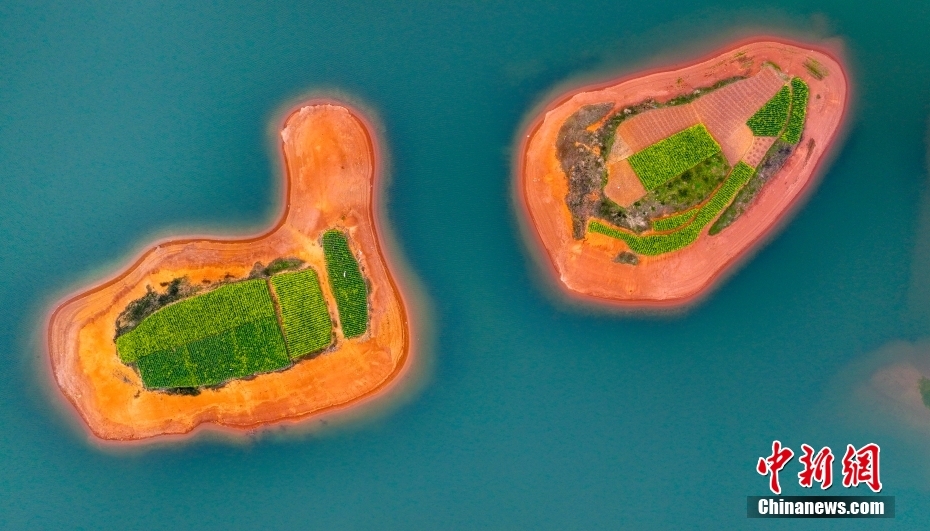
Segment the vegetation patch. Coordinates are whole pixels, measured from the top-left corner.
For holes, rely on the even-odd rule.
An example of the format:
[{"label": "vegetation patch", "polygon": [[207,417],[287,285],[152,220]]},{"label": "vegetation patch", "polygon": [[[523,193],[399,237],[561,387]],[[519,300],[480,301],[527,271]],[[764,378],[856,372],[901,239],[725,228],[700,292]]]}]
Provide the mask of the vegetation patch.
[{"label": "vegetation patch", "polygon": [[748,209],[766,182],[774,176],[782,167],[793,151],[793,146],[779,139],[773,145],[758,167],[756,172],[747,184],[741,189],[732,202],[717,219],[708,231],[708,235],[716,235],[729,226]]},{"label": "vegetation patch", "polygon": [[181,346],[263,318],[274,318],[275,314],[267,284],[264,280],[249,280],[222,286],[204,294],[167,306],[154,313],[140,323],[132,331],[118,337],[116,341],[119,356],[124,363],[132,363],[149,354]]},{"label": "vegetation patch", "polygon": [[710,86],[697,89],[688,94],[681,95],[671,99],[664,103],[663,106],[672,106],[686,104],[691,102],[713,91],[735,82],[747,78],[744,76],[734,76],[719,81]]},{"label": "vegetation patch", "polygon": [[653,190],[701,162],[714,154],[721,152],[721,147],[711,136],[703,124],[698,124],[666,138],[630,156],[628,160],[633,169],[647,190]]},{"label": "vegetation patch", "polygon": [[288,352],[291,358],[297,358],[324,349],[332,343],[332,321],[322,292],[317,274],[311,269],[301,271],[285,273],[273,276],[270,281],[279,304],[282,325]]},{"label": "vegetation patch", "polygon": [[805,62],[804,61],[804,66],[811,75],[818,80],[822,80],[828,73],[827,69],[819,62],[812,58],[807,58]]},{"label": "vegetation patch", "polygon": [[638,205],[634,204],[634,211],[640,206],[648,208],[650,217],[663,216],[670,212],[679,212],[693,207],[705,201],[721,184],[731,169],[722,153],[717,153],[690,168],[680,175],[651,191]]},{"label": "vegetation patch", "polygon": [[674,230],[681,227],[694,219],[697,213],[696,211],[691,210],[689,211],[681,212],[667,217],[652,221],[654,231],[664,232]]},{"label": "vegetation patch", "polygon": [[556,141],[556,155],[568,181],[568,192],[565,198],[566,205],[572,215],[573,233],[575,238],[580,239],[584,236],[586,220],[598,211],[604,198],[603,188],[606,171],[604,161],[600,155],[602,127],[601,132],[592,132],[587,129],[599,122],[612,110],[613,104],[609,102],[600,104],[583,106],[562,123]]},{"label": "vegetation patch", "polygon": [[138,360],[137,365],[144,384],[149,388],[183,388],[216,386],[229,380],[277,370],[290,366],[291,362],[286,352],[283,338],[274,317],[265,317],[183,345],[146,355]]},{"label": "vegetation patch", "polygon": [[614,262],[628,265],[635,266],[639,264],[639,257],[635,254],[628,251],[623,251],[614,258]]},{"label": "vegetation patch", "polygon": [[921,377],[919,381],[919,390],[922,397],[923,403],[930,409],[930,379],[925,377]]},{"label": "vegetation patch", "polygon": [[791,92],[787,86],[783,86],[774,97],[773,97],[747,121],[747,125],[752,131],[755,136],[766,137],[774,137],[780,134],[787,120],[791,103]]},{"label": "vegetation patch", "polygon": [[739,161],[724,183],[708,202],[699,209],[693,221],[684,226],[678,231],[666,234],[657,234],[642,236],[610,227],[598,221],[594,221],[589,224],[589,231],[599,233],[623,240],[630,248],[632,252],[644,255],[659,255],[680,249],[695,241],[705,226],[709,223],[727,206],[737,193],[753,175],[755,170],[744,162]]},{"label": "vegetation patch", "polygon": [[360,271],[358,263],[349,246],[346,236],[340,230],[328,230],[323,236],[322,240],[329,283],[338,307],[339,319],[343,333],[346,338],[356,337],[364,334],[367,329],[368,319],[368,294],[367,285]]},{"label": "vegetation patch", "polygon": [[162,285],[165,289],[164,293],[159,293],[147,286],[147,291],[144,296],[129,303],[124,311],[119,314],[116,321],[116,338],[130,331],[146,318],[161,308],[179,300],[186,298],[196,293],[198,288],[190,284],[187,277],[173,279],[168,283]]},{"label": "vegetation patch", "polygon": [[304,261],[298,258],[277,258],[265,266],[260,262],[255,263],[248,277],[249,279],[262,278],[268,278],[281,272],[292,270],[298,270],[304,265]]},{"label": "vegetation patch", "polygon": [[805,122],[809,92],[809,88],[806,82],[796,76],[791,81],[791,89],[792,93],[791,104],[791,114],[787,125],[781,139],[790,144],[797,144],[800,140],[803,130]]}]

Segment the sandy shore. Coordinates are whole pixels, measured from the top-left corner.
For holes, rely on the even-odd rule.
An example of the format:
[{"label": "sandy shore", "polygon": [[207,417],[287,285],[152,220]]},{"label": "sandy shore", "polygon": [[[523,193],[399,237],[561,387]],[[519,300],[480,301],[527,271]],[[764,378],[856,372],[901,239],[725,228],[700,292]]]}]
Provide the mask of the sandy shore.
[{"label": "sandy shore", "polygon": [[[518,150],[515,193],[535,248],[543,249],[548,269],[559,279],[558,285],[571,296],[629,307],[677,307],[687,305],[704,295],[718,280],[764,241],[809,193],[816,182],[820,166],[841,131],[848,104],[848,79],[841,65],[828,50],[768,38],[742,42],[693,63],[659,71],[636,74],[597,85],[583,87],[557,98],[530,124]],[[756,74],[767,60],[774,63],[787,73],[804,79],[810,85],[811,92],[804,137],[781,171],[767,183],[750,209],[728,228],[712,238],[706,234],[710,224],[695,242],[682,250],[654,257],[642,256],[637,267],[614,262],[613,258],[628,248],[622,241],[599,234],[590,234],[582,241],[572,239],[570,213],[565,204],[567,181],[555,153],[556,138],[563,121],[584,105],[613,101],[618,109],[650,99],[663,101],[732,76]],[[820,81],[803,66],[810,58],[822,64],[828,74]]]},{"label": "sandy shore", "polygon": [[[241,430],[286,420],[295,421],[338,408],[354,407],[388,388],[410,363],[410,324],[401,291],[390,272],[379,238],[373,200],[380,163],[369,126],[358,113],[336,104],[314,102],[289,114],[280,133],[286,172],[285,213],[275,227],[260,237],[236,240],[186,238],[157,243],[116,277],[61,302],[49,317],[47,343],[52,373],[59,387],[95,436],[107,440],[127,441],[164,435],[189,433],[202,423]],[[339,331],[335,348],[284,371],[233,381],[216,390],[206,390],[195,396],[173,395],[145,390],[138,375],[118,360],[113,339],[115,318],[128,302],[143,295],[147,288],[186,275],[192,283],[215,282],[228,275],[244,278],[257,260],[266,264],[278,257],[300,257],[324,276],[325,266],[319,239],[322,233],[333,226],[347,231],[354,246],[362,251],[360,264],[371,285],[369,330],[363,337],[345,341]],[[327,282],[321,283],[332,312],[337,307]]]}]

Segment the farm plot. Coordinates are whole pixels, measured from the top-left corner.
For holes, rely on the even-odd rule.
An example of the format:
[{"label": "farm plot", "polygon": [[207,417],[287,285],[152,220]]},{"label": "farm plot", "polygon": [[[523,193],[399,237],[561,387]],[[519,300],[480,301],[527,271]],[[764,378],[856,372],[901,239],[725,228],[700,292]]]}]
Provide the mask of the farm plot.
[{"label": "farm plot", "polygon": [[332,343],[332,321],[322,292],[317,274],[311,268],[303,271],[280,274],[272,277],[270,281],[280,306],[281,318],[285,340],[290,357],[294,359],[324,349]]},{"label": "farm plot", "polygon": [[765,67],[753,77],[735,82],[699,98],[691,104],[711,135],[721,143],[722,149],[731,165],[737,163],[741,158],[748,145],[744,145],[746,139],[739,132],[744,129],[751,141],[751,134],[746,125],[747,121],[784,86],[784,82],[772,68]]},{"label": "farm plot", "polygon": [[340,230],[330,230],[323,234],[322,241],[329,283],[338,307],[339,319],[344,337],[349,338],[360,336],[367,330],[368,320],[368,291],[366,282],[362,275],[357,261],[350,248],[345,235]]},{"label": "farm plot", "polygon": [[703,124],[698,124],[671,136],[633,155],[628,159],[631,166],[647,190],[653,190],[711,156],[721,151],[719,144],[712,138]]},{"label": "farm plot", "polygon": [[267,285],[264,280],[250,280],[222,286],[210,292],[187,299],[160,309],[144,320],[133,330],[118,337],[116,341],[119,357],[125,363],[132,363],[147,355],[180,346],[263,318],[274,317],[274,310]]},{"label": "farm plot", "polygon": [[616,136],[620,138],[632,153],[639,151],[674,134],[696,125],[701,121],[690,105],[679,105],[644,111],[624,121],[618,126]]},{"label": "farm plot", "polygon": [[589,231],[624,240],[633,252],[644,255],[659,255],[680,249],[694,242],[707,224],[711,222],[728,205],[739,190],[753,176],[755,169],[740,161],[735,167],[721,187],[705,205],[699,208],[693,220],[676,232],[641,236],[610,227],[598,221],[594,221],[589,224]]},{"label": "farm plot", "polygon": [[776,140],[776,137],[754,137],[753,142],[743,159],[745,163],[753,167],[758,167]]},{"label": "farm plot", "polygon": [[746,123],[756,137],[775,137],[780,134],[788,118],[791,100],[791,93],[787,86],[783,86],[775,96],[771,99],[751,117]]},{"label": "farm plot", "polygon": [[284,342],[274,317],[266,317],[180,346],[147,355],[139,359],[137,363],[143,382],[147,388],[168,388],[213,386],[234,379],[281,369],[291,364],[285,349]]},{"label": "farm plot", "polygon": [[661,232],[670,231],[681,227],[693,220],[698,210],[688,210],[690,211],[681,212],[676,214],[652,221],[653,230]]},{"label": "farm plot", "polygon": [[806,117],[807,106],[809,95],[809,88],[806,82],[796,77],[791,80],[791,114],[784,132],[781,138],[785,141],[791,144],[797,144],[800,140],[803,130]]}]

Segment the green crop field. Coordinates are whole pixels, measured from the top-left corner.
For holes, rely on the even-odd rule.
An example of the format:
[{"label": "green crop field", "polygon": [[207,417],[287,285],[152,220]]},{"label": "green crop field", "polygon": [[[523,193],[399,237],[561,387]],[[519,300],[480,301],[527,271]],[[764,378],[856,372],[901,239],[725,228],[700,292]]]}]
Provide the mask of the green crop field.
[{"label": "green crop field", "polygon": [[149,388],[169,388],[211,386],[236,378],[282,369],[291,364],[275,317],[265,317],[183,345],[150,354],[139,358],[137,365],[145,386]]},{"label": "green crop field", "polygon": [[796,77],[791,80],[792,95],[791,102],[791,114],[787,125],[781,138],[785,141],[791,144],[797,144],[800,140],[803,130],[805,122],[809,95],[809,86],[801,79]]},{"label": "green crop field", "polygon": [[131,363],[148,354],[181,346],[196,340],[208,337],[258,319],[275,316],[267,284],[264,280],[252,280],[225,285],[209,292],[162,308],[144,320],[133,330],[120,336],[116,340],[119,356],[124,363]]},{"label": "green crop field", "polygon": [[697,210],[690,210],[688,211],[682,212],[663,218],[657,220],[653,220],[652,225],[654,230],[662,232],[666,231],[670,231],[681,227],[692,220],[696,216]]},{"label": "green crop field", "polygon": [[721,147],[711,136],[703,124],[698,124],[666,138],[630,156],[628,160],[633,169],[647,190],[652,190],[658,187],[709,157],[721,151]]},{"label": "green crop field", "polygon": [[332,321],[320,286],[319,279],[315,271],[309,269],[304,271],[280,274],[272,277],[270,281],[280,305],[281,319],[289,355],[294,359],[327,348],[332,342]]},{"label": "green crop field", "polygon": [[772,98],[747,121],[747,125],[752,131],[755,136],[764,136],[771,137],[778,136],[781,132],[788,118],[791,101],[791,92],[787,86],[783,86],[776,95]]},{"label": "green crop field", "polygon": [[323,246],[329,283],[337,303],[339,318],[344,337],[350,338],[362,335],[367,330],[368,318],[368,294],[366,282],[360,271],[358,263],[349,246],[345,235],[340,230],[330,230],[323,234]]},{"label": "green crop field", "polygon": [[[230,380],[287,368],[298,358],[323,350],[333,343],[333,322],[316,272],[312,268],[275,274],[269,278],[250,279],[223,285],[211,291],[186,298],[157,310],[132,329],[116,338],[117,353],[124,363],[136,366],[146,387],[153,389],[190,388],[218,385]],[[323,245],[329,281],[337,306],[344,336],[350,338],[364,334],[368,325],[368,287],[343,232],[332,230],[323,235]],[[291,259],[272,262],[292,268],[301,265],[301,261]],[[275,309],[280,310],[280,323]],[[268,275],[267,268],[261,274]]]},{"label": "green crop field", "polygon": [[693,221],[674,233],[641,236],[610,227],[598,221],[594,221],[589,224],[589,231],[599,233],[625,241],[633,252],[644,255],[659,255],[680,249],[695,241],[705,226],[713,220],[730,202],[738,191],[754,175],[755,169],[740,161],[734,168],[722,186],[704,206],[700,207]]}]

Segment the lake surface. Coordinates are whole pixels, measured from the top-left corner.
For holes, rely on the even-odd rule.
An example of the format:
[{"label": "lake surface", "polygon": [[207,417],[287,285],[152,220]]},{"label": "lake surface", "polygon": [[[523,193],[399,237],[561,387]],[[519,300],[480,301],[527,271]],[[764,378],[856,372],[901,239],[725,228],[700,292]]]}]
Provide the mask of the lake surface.
[{"label": "lake surface", "polygon": [[[918,342],[930,334],[930,211],[927,206],[926,134],[930,97],[930,8],[926,2],[852,6],[849,2],[783,2],[663,1],[644,3],[594,0],[587,2],[378,2],[366,7],[282,5],[273,8],[165,6],[143,2],[106,8],[9,1],[0,6],[0,357],[0,527],[7,529],[590,529],[749,529],[744,497],[768,492],[754,465],[777,438],[798,452],[802,442],[841,454],[846,445],[881,444],[883,493],[897,497],[896,520],[816,522],[816,528],[926,528],[930,517],[930,431],[911,428],[879,408],[855,406],[857,379],[841,376],[894,341]],[[111,274],[154,237],[190,231],[230,235],[261,230],[280,214],[276,118],[307,94],[340,97],[374,114],[388,157],[387,220],[429,310],[419,317],[431,334],[419,347],[428,367],[416,390],[378,413],[323,431],[262,435],[237,444],[202,436],[186,443],[115,451],[94,446],[47,378],[41,339],[45,313],[65,293]],[[562,302],[525,248],[511,201],[512,152],[521,128],[551,95],[575,85],[697,56],[756,30],[805,39],[842,38],[854,87],[848,138],[808,202],[784,230],[697,307],[682,315],[660,317],[617,314]],[[796,459],[781,474],[786,494],[799,494]],[[768,521],[766,527],[804,528],[805,521]],[[835,485],[830,494],[868,494]]]}]

